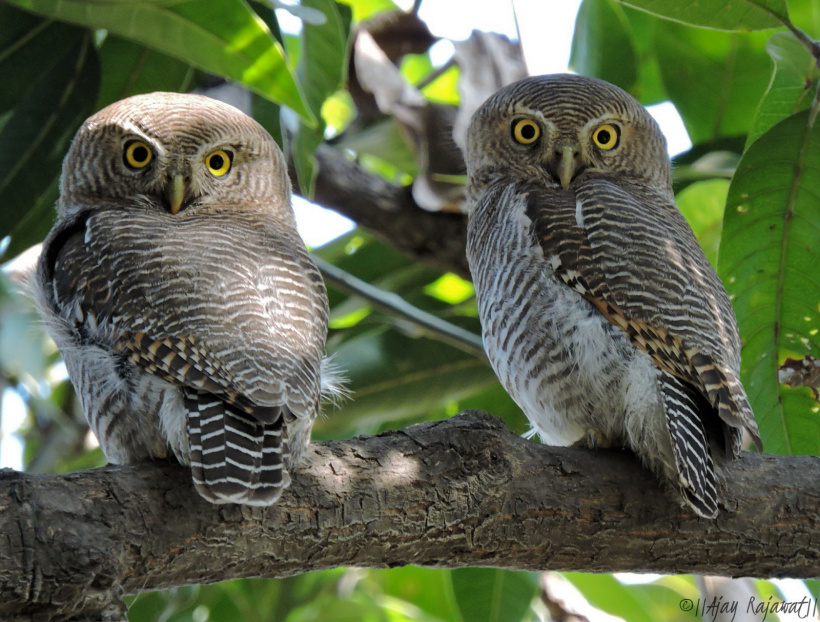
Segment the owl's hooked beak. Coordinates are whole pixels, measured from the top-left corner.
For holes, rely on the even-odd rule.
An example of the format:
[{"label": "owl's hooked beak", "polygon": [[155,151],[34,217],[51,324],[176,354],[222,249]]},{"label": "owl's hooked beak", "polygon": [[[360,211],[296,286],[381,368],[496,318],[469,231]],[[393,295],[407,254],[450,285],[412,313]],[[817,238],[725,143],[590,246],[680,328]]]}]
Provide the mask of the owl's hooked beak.
[{"label": "owl's hooked beak", "polygon": [[560,181],[562,188],[566,189],[583,167],[580,161],[579,154],[579,149],[574,145],[564,145],[555,151],[556,160],[554,163],[553,172]]},{"label": "owl's hooked beak", "polygon": [[165,190],[166,197],[169,205],[170,213],[174,215],[177,214],[181,207],[186,193],[186,185],[184,175],[177,174],[170,177]]}]

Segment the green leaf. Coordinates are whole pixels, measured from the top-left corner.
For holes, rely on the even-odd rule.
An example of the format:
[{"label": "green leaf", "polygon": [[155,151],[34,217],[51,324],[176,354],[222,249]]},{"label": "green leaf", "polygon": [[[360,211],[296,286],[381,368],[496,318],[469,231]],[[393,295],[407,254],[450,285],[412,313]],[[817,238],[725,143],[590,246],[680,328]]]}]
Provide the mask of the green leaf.
[{"label": "green leaf", "polygon": [[325,23],[327,18],[321,11],[302,4],[294,4],[282,2],[278,0],[270,0],[270,5],[272,9],[281,9],[286,11],[306,24],[321,25]]},{"label": "green leaf", "polygon": [[[600,78],[617,85],[630,92],[638,77],[637,60],[628,21],[621,8],[611,0],[584,0],[580,6],[575,25],[570,62],[570,68],[581,74]],[[613,54],[611,50],[618,50],[618,54]]]},{"label": "green leaf", "polygon": [[678,582],[677,586],[673,587],[660,581],[646,584],[624,585],[611,575],[578,573],[569,572],[562,575],[579,590],[591,605],[608,613],[633,622],[653,622],[659,620],[670,622],[688,622],[692,620],[692,613],[682,612],[680,608],[681,598],[697,597],[697,590],[689,583]]},{"label": "green leaf", "polygon": [[195,71],[190,65],[140,44],[109,33],[99,50],[101,69],[101,80],[99,96],[95,108],[100,109],[112,103],[133,95],[158,91],[184,92],[193,88]]},{"label": "green leaf", "polygon": [[729,185],[729,181],[725,179],[714,179],[697,182],[689,185],[676,196],[677,204],[689,223],[712,265],[716,265],[722,227],[723,216]]},{"label": "green leaf", "polygon": [[754,142],[742,158],[729,190],[719,257],[719,273],[732,299],[744,345],[741,377],[754,410],[767,453],[820,454],[820,415],[808,389],[794,389],[778,383],[778,368],[786,357],[798,358],[820,351],[820,281],[817,268],[820,263],[820,202],[816,189],[820,187],[820,126],[809,123],[808,111],[803,111],[777,124]]},{"label": "green leaf", "polygon": [[313,152],[323,140],[325,125],[320,114],[323,102],[343,85],[345,78],[350,20],[350,10],[332,0],[302,0],[302,5],[321,11],[327,18],[323,25],[304,24],[301,35],[301,52],[297,72],[305,93],[307,104],[320,122],[314,127],[299,126],[294,133],[290,149],[300,186],[307,197],[312,196],[314,180]]},{"label": "green leaf", "polygon": [[726,31],[747,32],[781,27],[788,18],[788,12],[785,0],[700,0],[696,2],[683,2],[679,0],[617,0],[623,4],[662,18],[694,26]]},{"label": "green leaf", "polygon": [[38,79],[50,69],[61,56],[53,50],[67,49],[79,42],[86,33],[85,29],[41,18],[7,4],[0,3],[0,52],[0,115],[12,109]]},{"label": "green leaf", "polygon": [[366,581],[361,581],[363,591],[367,590],[374,601],[382,600],[385,595],[410,603],[427,615],[413,615],[411,620],[426,620],[428,615],[441,622],[456,620],[459,614],[452,593],[450,575],[451,571],[447,569],[425,568],[410,565],[386,570],[368,570]]},{"label": "green leaf", "polygon": [[769,79],[771,63],[765,48],[769,37],[766,33],[734,34],[691,28],[666,21],[658,21],[654,30],[654,43],[665,89],[681,116],[693,143],[698,144],[717,140],[721,137],[744,135],[748,133],[757,110],[758,103],[766,89]]},{"label": "green leaf", "polygon": [[[47,367],[52,363],[44,346],[45,338],[42,332],[33,329],[39,322],[39,317],[30,301],[21,293],[19,285],[11,282],[5,274],[0,271],[0,367],[4,381],[9,378],[19,379],[29,391],[38,391],[37,383],[46,376]],[[3,388],[9,385],[3,382]]]},{"label": "green leaf", "polygon": [[353,20],[357,23],[370,18],[379,13],[400,10],[392,0],[340,0],[340,3],[350,6],[353,15]]},{"label": "green leaf", "polygon": [[461,76],[460,67],[453,65],[431,82],[422,88],[421,92],[430,102],[448,105],[457,107],[460,101],[460,97],[458,91],[458,84]]},{"label": "green leaf", "polygon": [[817,0],[787,0],[789,16],[793,24],[803,30],[812,38],[817,39],[820,35],[820,6],[818,6]]},{"label": "green leaf", "polygon": [[731,179],[740,159],[740,155],[743,151],[746,137],[742,136],[726,137],[704,144],[696,144],[690,149],[675,156],[672,160],[672,172],[673,188],[676,194],[693,182],[718,178]]},{"label": "green leaf", "polygon": [[815,599],[820,599],[820,581],[816,580],[804,580],[807,589],[810,593]]},{"label": "green leaf", "polygon": [[629,91],[640,103],[646,106],[666,101],[668,97],[662,81],[659,64],[654,44],[654,32],[658,23],[663,23],[663,21],[649,14],[620,5],[619,8],[629,23],[630,34],[637,59],[638,76],[636,81]]},{"label": "green leaf", "polygon": [[359,154],[368,154],[392,165],[404,173],[415,175],[418,171],[418,163],[415,156],[394,118],[387,118],[376,122],[354,133],[346,133],[335,145],[340,149],[349,149]]},{"label": "green leaf", "polygon": [[241,0],[177,0],[158,2],[137,2],[121,0],[114,2],[100,2],[89,0],[8,0],[21,7],[48,17],[107,31],[137,42],[206,71],[240,82],[259,94],[294,109],[307,123],[317,122],[286,63],[282,47],[255,13]]},{"label": "green leaf", "polygon": [[53,222],[53,208],[61,163],[76,130],[92,111],[99,84],[99,63],[89,35],[66,50],[49,72],[42,76],[19,103],[0,133],[0,203],[3,207],[0,223],[0,236],[11,235],[11,243],[7,251],[9,256],[13,256],[44,237]]},{"label": "green leaf", "polygon": [[747,139],[747,147],[779,121],[809,106],[816,88],[818,73],[816,62],[809,51],[791,33],[779,32],[772,35],[767,44],[767,50],[774,64],[774,70],[768,87],[761,101]]},{"label": "green leaf", "polygon": [[454,596],[464,622],[520,622],[529,610],[531,603],[537,592],[537,583],[532,574],[521,571],[513,571],[490,568],[463,568],[450,571]]},{"label": "green leaf", "polygon": [[[280,107],[268,99],[261,96],[256,93],[251,93],[251,116],[265,128],[280,147],[284,150],[280,111]],[[281,43],[282,37],[276,17],[272,6],[261,1],[250,0],[249,4],[270,30],[275,39]]]}]

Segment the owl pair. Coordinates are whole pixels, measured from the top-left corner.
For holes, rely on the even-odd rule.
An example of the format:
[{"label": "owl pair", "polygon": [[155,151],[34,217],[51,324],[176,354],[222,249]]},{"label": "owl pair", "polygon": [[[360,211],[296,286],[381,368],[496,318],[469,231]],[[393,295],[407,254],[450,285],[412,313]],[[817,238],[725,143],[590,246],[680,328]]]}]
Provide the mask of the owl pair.
[{"label": "owl pair", "polygon": [[[61,350],[89,422],[110,462],[123,463],[173,454],[192,469],[195,487],[213,503],[272,504],[290,481],[285,465],[295,463],[307,444],[322,393],[333,385],[323,361],[329,307],[322,279],[296,232],[284,159],[265,129],[232,107],[198,96],[157,93],[129,98],[97,113],[80,128],[64,163],[57,224],[45,242],[38,273],[39,302],[50,331]],[[701,516],[716,516],[718,497],[714,462],[737,455],[744,428],[760,443],[753,417],[738,379],[739,343],[736,324],[725,292],[674,202],[664,139],[648,113],[627,93],[600,81],[574,76],[548,76],[524,80],[499,91],[476,112],[468,136],[468,257],[475,284],[486,350],[497,375],[546,443],[628,446]]]}]

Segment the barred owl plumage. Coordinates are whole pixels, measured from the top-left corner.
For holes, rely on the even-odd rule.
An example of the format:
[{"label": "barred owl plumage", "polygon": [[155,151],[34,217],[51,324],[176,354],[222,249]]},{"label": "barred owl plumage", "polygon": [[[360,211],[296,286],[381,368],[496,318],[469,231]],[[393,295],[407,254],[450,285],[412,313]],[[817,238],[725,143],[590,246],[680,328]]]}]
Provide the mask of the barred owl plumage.
[{"label": "barred owl plumage", "polygon": [[476,289],[485,348],[497,374],[544,442],[559,445],[628,446],[645,464],[681,494],[681,498],[701,516],[715,517],[719,503],[717,466],[740,453],[744,428],[761,449],[757,426],[739,378],[740,346],[736,322],[727,294],[674,201],[665,141],[655,121],[636,100],[613,84],[572,74],[531,77],[503,88],[484,103],[472,118],[467,140],[468,190],[468,258]]},{"label": "barred owl plumage", "polygon": [[123,99],[90,117],[79,130],[64,161],[57,222],[45,242],[38,268],[37,294],[46,325],[60,349],[90,425],[111,463],[127,463],[174,454],[181,463],[190,464],[197,491],[210,502],[267,506],[275,502],[291,480],[285,466],[299,461],[319,408],[328,313],[325,285],[296,230],[284,156],[262,126],[231,106],[199,95],[155,93]]}]

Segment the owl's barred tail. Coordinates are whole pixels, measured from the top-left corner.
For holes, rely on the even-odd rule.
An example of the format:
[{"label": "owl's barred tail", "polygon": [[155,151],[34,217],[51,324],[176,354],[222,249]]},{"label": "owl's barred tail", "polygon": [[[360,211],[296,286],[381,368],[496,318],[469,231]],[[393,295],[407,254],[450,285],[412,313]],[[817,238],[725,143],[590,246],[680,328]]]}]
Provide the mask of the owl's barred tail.
[{"label": "owl's barred tail", "polygon": [[718,510],[718,482],[710,450],[710,445],[702,420],[698,414],[699,408],[681,381],[669,374],[664,374],[661,381],[662,396],[665,406],[668,430],[670,435],[677,468],[679,487],[687,504],[699,515],[708,518],[716,518]]},{"label": "owl's barred tail", "polygon": [[269,424],[256,421],[251,416],[210,394],[198,392],[186,393],[185,401],[188,412],[187,425],[193,481],[199,493],[210,502],[218,504],[231,503],[259,506],[269,506],[276,502],[290,482],[290,477],[284,467],[285,440],[283,436],[284,422],[281,415]]}]

